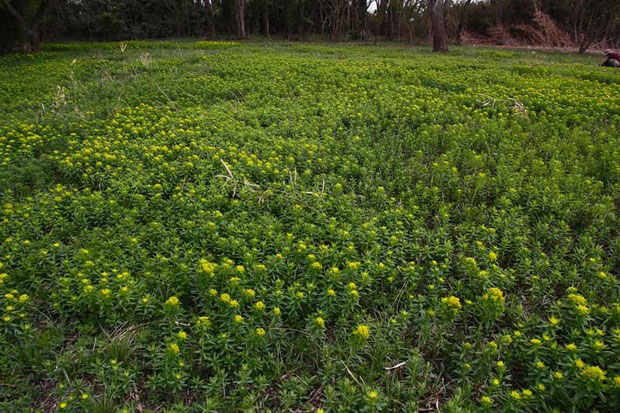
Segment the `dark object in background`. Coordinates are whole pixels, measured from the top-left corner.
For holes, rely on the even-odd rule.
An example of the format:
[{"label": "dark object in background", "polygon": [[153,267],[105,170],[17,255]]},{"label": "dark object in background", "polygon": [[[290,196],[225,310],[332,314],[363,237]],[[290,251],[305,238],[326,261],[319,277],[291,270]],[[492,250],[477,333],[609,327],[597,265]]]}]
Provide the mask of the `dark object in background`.
[{"label": "dark object in background", "polygon": [[620,54],[618,53],[614,53],[613,50],[609,49],[604,52],[607,58],[606,61],[601,64],[601,66],[617,68],[620,67]]}]

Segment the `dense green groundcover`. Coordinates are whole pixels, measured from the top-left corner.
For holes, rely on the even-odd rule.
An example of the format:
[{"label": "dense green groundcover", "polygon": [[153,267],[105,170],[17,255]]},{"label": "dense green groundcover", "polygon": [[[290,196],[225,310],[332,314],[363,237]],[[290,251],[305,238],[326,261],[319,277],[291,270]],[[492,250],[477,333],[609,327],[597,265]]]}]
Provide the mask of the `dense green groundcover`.
[{"label": "dense green groundcover", "polygon": [[129,411],[245,411],[430,411],[438,406],[445,411],[618,411],[620,402],[620,72],[596,66],[599,59],[528,51],[457,48],[443,56],[405,47],[203,42],[137,42],[133,43],[52,45],[36,56],[8,56],[0,59],[0,410]]}]

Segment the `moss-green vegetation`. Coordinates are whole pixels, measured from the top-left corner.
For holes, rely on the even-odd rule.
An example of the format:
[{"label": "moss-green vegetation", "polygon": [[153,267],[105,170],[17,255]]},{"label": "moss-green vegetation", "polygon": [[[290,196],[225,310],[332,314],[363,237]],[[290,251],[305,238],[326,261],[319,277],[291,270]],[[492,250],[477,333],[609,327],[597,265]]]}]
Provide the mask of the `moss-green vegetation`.
[{"label": "moss-green vegetation", "polygon": [[5,410],[109,411],[113,408],[240,411],[245,409],[351,411],[409,411],[443,405],[446,411],[617,410],[620,391],[620,313],[618,275],[620,264],[620,72],[597,67],[598,60],[567,55],[465,48],[440,57],[417,49],[388,47],[168,42],[134,42],[127,44],[48,45],[44,54],[0,58],[0,409]]}]

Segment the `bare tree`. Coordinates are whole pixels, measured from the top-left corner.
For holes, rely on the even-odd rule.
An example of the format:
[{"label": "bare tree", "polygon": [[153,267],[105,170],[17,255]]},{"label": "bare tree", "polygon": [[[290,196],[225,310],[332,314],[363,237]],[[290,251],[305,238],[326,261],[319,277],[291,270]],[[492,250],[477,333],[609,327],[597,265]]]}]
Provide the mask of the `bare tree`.
[{"label": "bare tree", "polygon": [[455,9],[456,13],[457,26],[456,29],[456,42],[460,45],[462,41],[463,32],[467,24],[467,21],[472,0],[463,0],[461,1],[455,1],[453,5],[453,9]]},{"label": "bare tree", "polygon": [[616,0],[607,0],[603,1],[595,0],[573,0],[572,6],[573,14],[573,35],[579,46],[579,53],[584,53],[590,46],[596,42],[607,38],[612,29],[620,23],[620,1]]},{"label": "bare tree", "polygon": [[403,13],[405,18],[406,24],[408,31],[408,38],[410,43],[414,42],[413,41],[413,32],[414,26],[418,21],[422,19],[422,16],[425,9],[426,0],[405,0],[403,6]]},{"label": "bare tree", "polygon": [[262,11],[261,9],[262,14],[263,30],[264,34],[266,37],[270,37],[270,25],[269,4],[269,0],[262,0]]},{"label": "bare tree", "polygon": [[443,8],[444,0],[428,0],[428,4],[431,20],[431,29],[433,48],[433,52],[448,52],[447,41],[447,36]]},{"label": "bare tree", "polygon": [[212,0],[204,0],[205,24],[205,36],[208,38],[214,38],[215,36],[214,18],[213,11],[213,7]]},{"label": "bare tree", "polygon": [[47,0],[24,1],[33,12],[28,16],[23,15],[11,4],[11,0],[9,0],[5,5],[8,12],[15,21],[16,21],[20,28],[27,37],[30,51],[35,52],[40,49],[39,23],[43,17],[47,4]]},{"label": "bare tree", "polygon": [[366,34],[366,18],[368,10],[369,4],[369,0],[358,0],[358,35],[360,40],[365,40]]},{"label": "bare tree", "polygon": [[245,0],[236,0],[236,12],[237,34],[238,38],[246,38],[245,23],[245,17],[244,13],[245,5]]}]

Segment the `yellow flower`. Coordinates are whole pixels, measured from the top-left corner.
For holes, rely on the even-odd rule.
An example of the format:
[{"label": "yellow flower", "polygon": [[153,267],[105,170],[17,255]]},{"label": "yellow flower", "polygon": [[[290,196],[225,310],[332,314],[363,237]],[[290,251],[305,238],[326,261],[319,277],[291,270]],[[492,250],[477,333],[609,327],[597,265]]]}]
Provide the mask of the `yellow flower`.
[{"label": "yellow flower", "polygon": [[493,287],[488,289],[487,293],[484,294],[483,297],[486,300],[495,302],[500,303],[504,303],[505,299],[504,298],[503,293],[499,288]]},{"label": "yellow flower", "polygon": [[225,293],[224,293],[220,295],[220,300],[223,302],[230,302],[231,298],[229,294]]},{"label": "yellow flower", "polygon": [[233,308],[237,308],[239,305],[237,300],[230,300],[229,305]]},{"label": "yellow flower", "polygon": [[169,349],[174,355],[179,354],[180,350],[179,346],[177,344],[173,343],[169,345]]},{"label": "yellow flower", "polygon": [[279,316],[281,313],[281,311],[279,307],[275,307],[273,310],[274,315]]},{"label": "yellow flower", "polygon": [[265,304],[261,301],[258,301],[254,306],[256,310],[260,311],[264,309],[265,308]]},{"label": "yellow flower", "polygon": [[586,299],[581,295],[579,294],[569,294],[569,296],[568,296],[571,301],[577,305],[586,305],[587,303]]},{"label": "yellow flower", "polygon": [[579,305],[577,308],[578,313],[581,315],[587,315],[589,311],[589,309],[587,306],[583,305]]},{"label": "yellow flower", "polygon": [[173,307],[178,305],[179,303],[179,301],[177,297],[175,296],[171,296],[166,302],[166,304]]},{"label": "yellow flower", "polygon": [[560,320],[555,317],[556,316],[551,316],[549,319],[550,324],[554,326],[558,324],[559,324]]},{"label": "yellow flower", "polygon": [[29,300],[29,296],[27,294],[23,294],[19,296],[19,299],[18,297],[19,302],[24,303],[28,301]]},{"label": "yellow flower", "polygon": [[573,352],[577,350],[577,346],[573,343],[568,343],[570,344],[566,344],[565,347],[568,351]]},{"label": "yellow flower", "polygon": [[492,399],[488,396],[483,396],[481,399],[481,403],[486,406],[488,406],[492,405]]},{"label": "yellow flower", "polygon": [[234,321],[237,323],[242,323],[244,319],[243,318],[241,315],[237,315],[234,317]]},{"label": "yellow flower", "polygon": [[323,328],[325,325],[324,319],[321,317],[317,317],[315,320],[316,324],[320,327]]},{"label": "yellow flower", "polygon": [[519,392],[515,390],[510,393],[510,397],[514,399],[515,400],[520,400],[521,398],[521,396]]},{"label": "yellow flower", "polygon": [[492,261],[496,261],[497,259],[497,254],[495,252],[491,251],[488,255],[490,260]]},{"label": "yellow flower", "polygon": [[205,316],[199,316],[197,320],[197,326],[205,328],[210,326],[210,321],[209,317]]},{"label": "yellow flower", "polygon": [[504,367],[505,366],[504,362],[500,360],[501,361],[497,361],[496,366],[500,369]]},{"label": "yellow flower", "polygon": [[606,380],[606,374],[604,370],[597,366],[587,366],[581,370],[581,376],[588,380],[596,382],[602,382]]},{"label": "yellow flower", "polygon": [[335,296],[336,294],[336,293],[333,289],[329,289],[327,292],[328,296]]},{"label": "yellow flower", "polygon": [[370,334],[368,326],[364,325],[358,325],[356,329],[353,333],[354,335],[364,339],[368,339]]},{"label": "yellow flower", "polygon": [[533,394],[531,390],[528,389],[524,389],[522,392],[524,398],[528,398],[532,397]]},{"label": "yellow flower", "polygon": [[349,283],[348,283],[347,287],[352,290],[356,289],[356,284],[352,282],[351,282]]},{"label": "yellow flower", "polygon": [[554,378],[560,380],[564,378],[564,376],[562,372],[558,371],[554,373]]},{"label": "yellow flower", "polygon": [[575,366],[579,368],[579,369],[583,369],[585,367],[585,363],[580,359],[576,359],[574,362]]},{"label": "yellow flower", "polygon": [[620,374],[619,376],[615,376],[614,379],[614,386],[618,388],[620,388]]},{"label": "yellow flower", "polygon": [[354,270],[358,268],[361,264],[360,262],[348,262],[347,265],[350,269]]},{"label": "yellow flower", "polygon": [[542,344],[542,341],[541,340],[536,338],[532,338],[530,341],[532,344],[537,346],[538,345]]},{"label": "yellow flower", "polygon": [[59,409],[65,409],[67,407],[67,403],[65,402],[61,402],[59,405]]},{"label": "yellow flower", "polygon": [[449,296],[451,297],[446,297],[442,298],[441,302],[445,305],[445,307],[455,314],[462,308],[461,302],[460,302],[459,298],[458,298],[454,296]]},{"label": "yellow flower", "polygon": [[213,273],[216,268],[217,265],[206,260],[201,260],[201,265],[202,271],[212,276],[213,276]]},{"label": "yellow flower", "polygon": [[542,392],[545,391],[546,388],[544,384],[541,383],[537,385],[537,389]]},{"label": "yellow flower", "polygon": [[89,396],[88,395],[87,393],[83,393],[81,396],[82,400],[87,400]]},{"label": "yellow flower", "polygon": [[262,328],[257,328],[256,330],[256,334],[259,336],[264,336],[266,333],[264,329]]},{"label": "yellow flower", "polygon": [[377,399],[378,395],[378,393],[377,392],[373,390],[368,392],[367,395],[369,399],[373,400]]},{"label": "yellow flower", "polygon": [[183,331],[179,331],[177,334],[177,336],[180,340],[184,340],[187,339],[187,333]]}]

